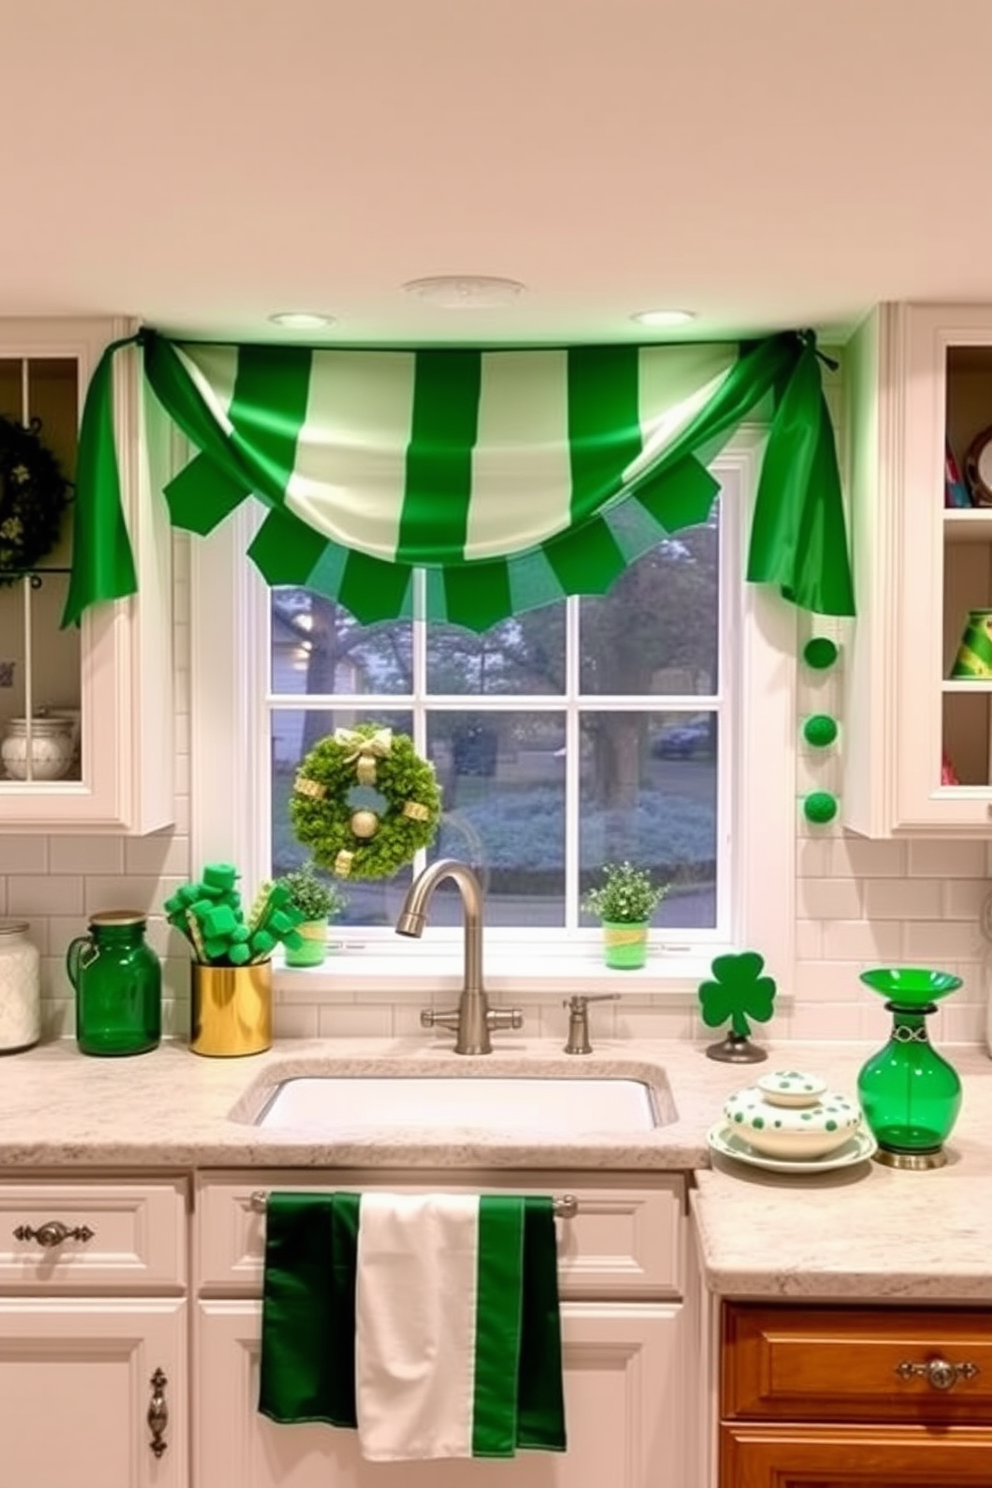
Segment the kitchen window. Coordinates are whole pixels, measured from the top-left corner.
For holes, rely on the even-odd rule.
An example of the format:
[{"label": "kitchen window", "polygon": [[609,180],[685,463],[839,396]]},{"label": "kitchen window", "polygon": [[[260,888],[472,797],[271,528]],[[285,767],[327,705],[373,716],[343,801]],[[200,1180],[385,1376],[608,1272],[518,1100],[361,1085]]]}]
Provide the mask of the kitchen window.
[{"label": "kitchen window", "polygon": [[[452,855],[475,863],[486,889],[487,967],[530,982],[573,965],[600,981],[599,926],[581,910],[581,898],[604,862],[629,858],[672,888],[654,918],[648,972],[662,987],[697,980],[721,949],[757,948],[780,979],[791,967],[796,809],[793,773],[795,616],[775,595],[743,582],[743,549],[761,440],[744,429],[712,467],[723,488],[708,523],[661,541],[601,597],[573,598],[516,616],[479,635],[452,626],[400,620],[362,627],[335,602],[298,589],[267,589],[244,555],[247,517],[239,513],[211,537],[192,543],[193,708],[193,851],[200,862],[237,852],[248,888],[306,857],[289,824],[288,803],[297,767],[313,743],[337,727],[372,721],[411,734],[419,751],[433,760],[445,796],[441,830],[427,856]],[[390,880],[348,882],[349,907],[332,928],[356,977],[379,957],[411,952],[392,930],[414,865]],[[439,890],[425,937],[440,944],[460,938],[461,901]]]}]

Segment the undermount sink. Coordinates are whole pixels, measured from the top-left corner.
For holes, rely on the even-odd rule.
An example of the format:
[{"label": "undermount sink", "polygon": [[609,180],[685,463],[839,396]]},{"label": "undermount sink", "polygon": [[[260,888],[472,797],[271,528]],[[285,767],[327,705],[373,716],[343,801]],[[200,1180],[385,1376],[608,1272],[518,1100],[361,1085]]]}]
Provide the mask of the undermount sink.
[{"label": "undermount sink", "polygon": [[259,1128],[303,1130],[326,1134],[343,1129],[431,1128],[449,1127],[561,1133],[648,1132],[674,1118],[647,1082],[630,1078],[601,1078],[474,1076],[317,1076],[292,1077],[280,1083],[253,1121]]}]

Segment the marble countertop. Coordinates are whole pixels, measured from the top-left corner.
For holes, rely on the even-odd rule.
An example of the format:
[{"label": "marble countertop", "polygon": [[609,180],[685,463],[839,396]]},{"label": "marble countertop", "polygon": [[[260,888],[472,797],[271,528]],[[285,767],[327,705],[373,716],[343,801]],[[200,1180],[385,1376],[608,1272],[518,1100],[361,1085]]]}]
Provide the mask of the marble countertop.
[{"label": "marble countertop", "polygon": [[[501,1035],[491,1056],[458,1058],[447,1045],[426,1040],[283,1040],[264,1054],[240,1059],[201,1059],[178,1042],[130,1059],[90,1059],[67,1040],[4,1058],[0,1067],[0,1166],[11,1176],[70,1168],[152,1170],[257,1167],[425,1169],[523,1169],[631,1172],[684,1171],[693,1179],[691,1199],[702,1269],[712,1290],[733,1297],[992,1301],[992,1060],[977,1048],[948,1051],[964,1081],[964,1101],[944,1169],[921,1173],[894,1171],[870,1162],[809,1177],[750,1168],[711,1152],[706,1139],[727,1095],[766,1070],[787,1065],[821,1073],[834,1089],[853,1094],[858,1069],[871,1048],[855,1044],[769,1045],[769,1062],[758,1067],[717,1064],[690,1042],[602,1040],[592,1056],[564,1057],[559,1044]],[[332,1135],[258,1128],[252,1121],[283,1078],[317,1074],[511,1075],[592,1078],[624,1076],[649,1083],[664,1124],[644,1133],[598,1132],[594,1129],[542,1134],[466,1127],[338,1130]]]}]

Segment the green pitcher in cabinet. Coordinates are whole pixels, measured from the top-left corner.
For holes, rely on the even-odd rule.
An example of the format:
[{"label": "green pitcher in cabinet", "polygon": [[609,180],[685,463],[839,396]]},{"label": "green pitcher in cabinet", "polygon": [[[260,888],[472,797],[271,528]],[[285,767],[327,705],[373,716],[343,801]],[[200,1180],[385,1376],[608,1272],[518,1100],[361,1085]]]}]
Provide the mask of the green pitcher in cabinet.
[{"label": "green pitcher in cabinet", "polygon": [[76,994],[76,1038],[79,1049],[86,1054],[100,1056],[122,1056],[144,1053],[157,1047],[161,1037],[161,966],[158,956],[145,940],[146,916],[137,911],[111,911],[94,914],[89,921],[89,935],[75,938],[67,948],[66,969]]}]

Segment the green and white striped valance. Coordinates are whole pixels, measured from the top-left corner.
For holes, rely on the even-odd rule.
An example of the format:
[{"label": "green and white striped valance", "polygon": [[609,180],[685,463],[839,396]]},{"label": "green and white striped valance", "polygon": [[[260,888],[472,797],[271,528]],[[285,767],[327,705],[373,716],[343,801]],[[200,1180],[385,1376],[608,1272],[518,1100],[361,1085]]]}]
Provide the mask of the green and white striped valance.
[{"label": "green and white striped valance", "polygon": [[[600,593],[663,536],[706,519],[719,485],[706,466],[743,420],[768,411],[769,427],[750,542],[747,579],[775,583],[790,601],[821,614],[853,615],[853,590],[833,433],[821,386],[819,357],[811,333],[787,333],[749,344],[696,344],[530,349],[362,350],[175,342],[147,329],[136,336],[147,380],[160,402],[198,452],[164,490],[174,526],[205,535],[251,494],[269,509],[249,553],[269,583],[304,586],[338,600],[365,624],[410,613],[413,570],[427,572],[428,617],[482,630],[511,615],[573,593]],[[123,342],[108,349],[89,388],[80,437],[73,572],[64,623],[76,621],[88,604],[133,593],[136,584],[122,513],[112,420],[112,363]]]}]

